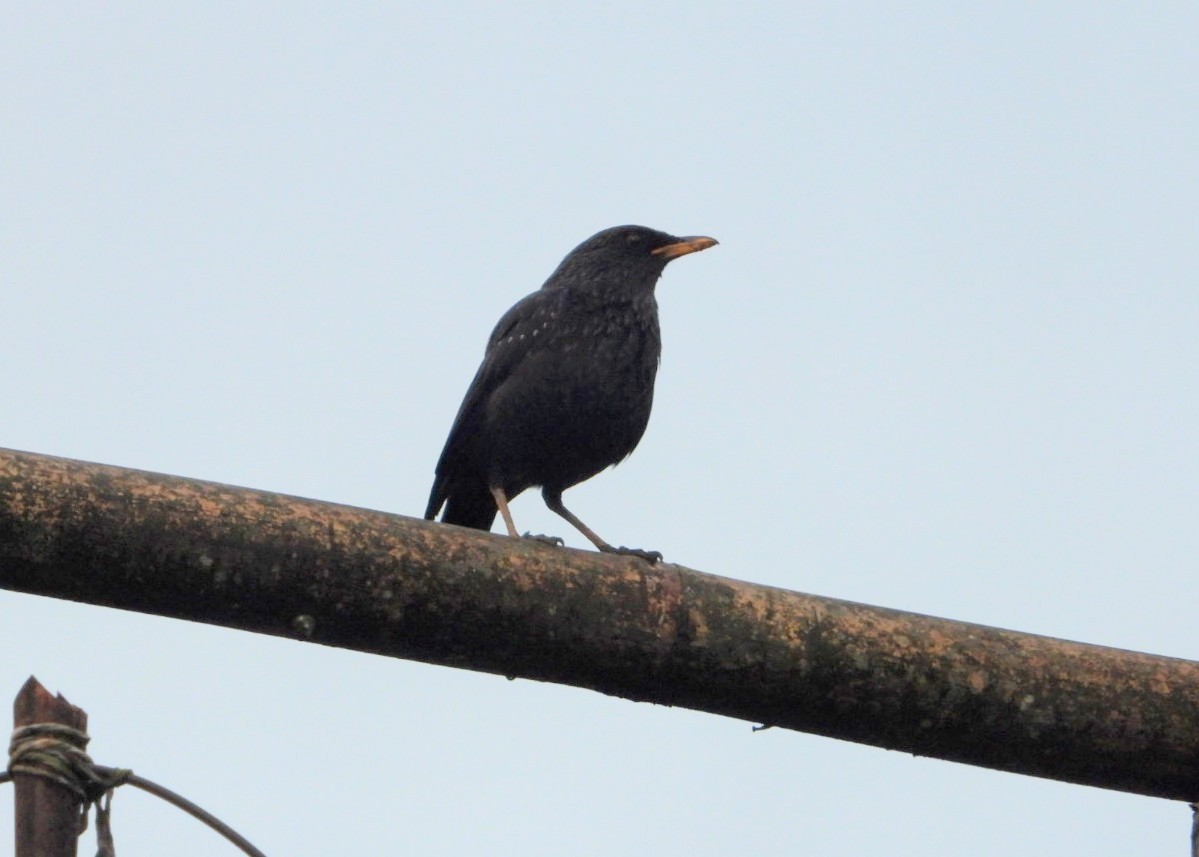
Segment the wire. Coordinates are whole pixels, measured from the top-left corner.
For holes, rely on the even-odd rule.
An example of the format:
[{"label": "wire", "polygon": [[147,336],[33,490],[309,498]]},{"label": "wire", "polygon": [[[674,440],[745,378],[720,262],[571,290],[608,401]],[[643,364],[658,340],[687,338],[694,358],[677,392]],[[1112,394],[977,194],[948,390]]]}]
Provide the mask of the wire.
[{"label": "wire", "polygon": [[8,770],[0,773],[0,784],[12,781],[14,774],[24,774],[48,779],[66,789],[78,800],[82,807],[81,832],[86,825],[87,809],[94,804],[97,812],[97,834],[102,854],[113,853],[109,816],[113,790],[124,784],[132,785],[175,806],[211,828],[251,857],[267,856],[228,825],[191,801],[154,782],[134,774],[131,770],[95,765],[84,749],[91,739],[85,733],[63,724],[43,723],[16,728],[10,741]]}]

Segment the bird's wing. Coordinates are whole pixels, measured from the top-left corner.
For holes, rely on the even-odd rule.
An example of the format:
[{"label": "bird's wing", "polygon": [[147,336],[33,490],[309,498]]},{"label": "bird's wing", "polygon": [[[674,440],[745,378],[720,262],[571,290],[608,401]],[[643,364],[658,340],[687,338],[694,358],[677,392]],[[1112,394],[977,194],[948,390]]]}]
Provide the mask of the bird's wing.
[{"label": "bird's wing", "polygon": [[474,447],[484,426],[484,417],[489,396],[509,378],[522,361],[537,350],[538,341],[534,331],[540,332],[556,315],[560,295],[551,290],[540,290],[529,295],[510,308],[493,329],[481,364],[469,387],[456,416],[436,468],[436,477],[426,512],[426,518],[434,518],[447,498],[452,477],[455,472],[481,467],[481,463],[475,461]]}]

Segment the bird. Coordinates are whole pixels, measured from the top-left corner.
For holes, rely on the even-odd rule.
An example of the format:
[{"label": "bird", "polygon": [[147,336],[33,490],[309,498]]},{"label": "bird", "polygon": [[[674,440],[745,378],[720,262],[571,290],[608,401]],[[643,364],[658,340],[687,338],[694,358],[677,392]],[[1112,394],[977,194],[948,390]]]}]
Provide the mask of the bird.
[{"label": "bird", "polygon": [[[436,466],[425,518],[432,521],[444,507],[441,522],[490,531],[498,511],[510,537],[519,538],[508,504],[527,488],[540,486],[545,505],[571,524],[602,552],[638,557],[654,564],[662,558],[659,552],[610,545],[564,506],[562,492],[626,458],[638,444],[648,424],[662,345],[654,287],[669,261],[718,244],[708,236],[678,237],[640,225],[605,228],[569,252],[540,288],[516,303],[502,316],[489,337],[483,359],[465,395]],[[562,539],[525,534],[529,538],[562,545]]]}]

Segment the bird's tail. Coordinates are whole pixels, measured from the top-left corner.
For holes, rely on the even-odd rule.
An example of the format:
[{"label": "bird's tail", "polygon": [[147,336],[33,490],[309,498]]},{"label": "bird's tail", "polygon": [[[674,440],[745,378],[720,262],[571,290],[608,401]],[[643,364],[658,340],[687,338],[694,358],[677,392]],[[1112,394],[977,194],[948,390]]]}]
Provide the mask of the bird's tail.
[{"label": "bird's tail", "polygon": [[426,519],[433,520],[444,504],[445,508],[441,518],[442,522],[489,531],[498,512],[495,501],[486,484],[481,481],[450,483],[439,476],[433,487],[425,514]]}]

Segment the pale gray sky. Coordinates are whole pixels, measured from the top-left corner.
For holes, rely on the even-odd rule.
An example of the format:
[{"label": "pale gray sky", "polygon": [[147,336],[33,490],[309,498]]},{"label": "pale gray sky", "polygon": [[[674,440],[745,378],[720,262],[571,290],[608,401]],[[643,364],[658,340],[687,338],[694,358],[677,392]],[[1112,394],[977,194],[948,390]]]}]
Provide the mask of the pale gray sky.
[{"label": "pale gray sky", "polygon": [[[1199,7],[1190,3],[871,3],[349,4],[21,4],[0,27],[0,361],[0,445],[420,515],[449,423],[499,313],[540,284],[570,247],[600,228],[627,222],[721,239],[721,247],[672,264],[659,286],[665,353],[650,430],[631,460],[566,494],[572,509],[607,537],[706,571],[874,604],[1194,659],[1199,547],[1199,336]],[[216,811],[272,856],[357,853],[544,855],[802,853],[1183,854],[1190,813],[1180,805],[922,759],[696,713],[50,600],[0,593],[0,696],[11,697],[31,672],[90,712],[97,761],[131,767]],[[229,851],[191,820],[128,789],[114,801],[120,854],[210,855]],[[531,494],[513,504],[518,526],[584,544]],[[11,792],[0,792],[0,842],[11,841]]]}]

